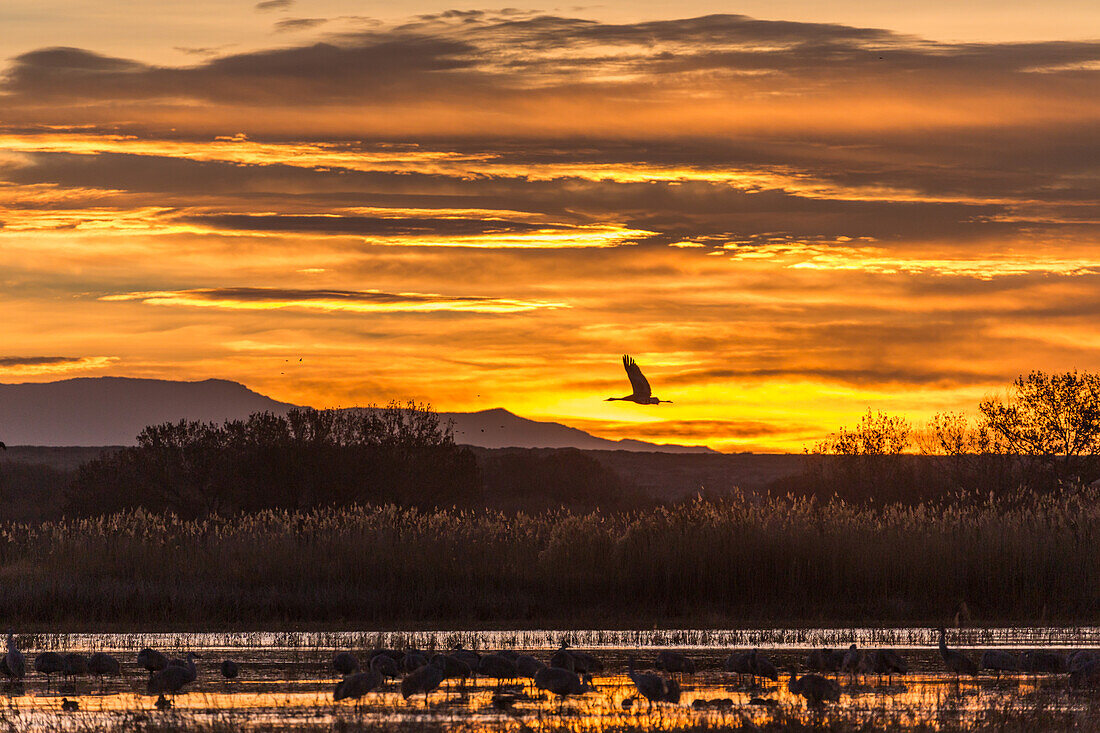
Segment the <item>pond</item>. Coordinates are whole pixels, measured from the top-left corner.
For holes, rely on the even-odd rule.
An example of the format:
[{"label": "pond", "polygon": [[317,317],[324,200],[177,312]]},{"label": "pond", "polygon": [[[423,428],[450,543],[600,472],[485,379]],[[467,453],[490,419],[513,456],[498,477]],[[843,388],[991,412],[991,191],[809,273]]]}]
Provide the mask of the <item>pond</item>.
[{"label": "pond", "polygon": [[[1002,727],[1008,719],[1023,727],[1071,727],[1100,713],[1100,698],[1090,689],[1072,686],[1067,674],[996,676],[990,673],[957,681],[940,660],[933,629],[874,629],[589,631],[215,633],[211,634],[36,634],[16,637],[28,663],[26,679],[0,687],[0,726],[15,730],[311,730],[380,728],[509,730],[525,728],[585,730],[678,729],[697,727],[744,729],[807,725],[838,729],[866,725],[942,730]],[[358,701],[333,702],[333,690],[340,677],[331,666],[335,651],[352,650],[365,665],[368,650],[379,647],[448,649],[459,643],[472,650],[514,649],[546,661],[563,640],[599,655],[606,669],[592,678],[595,691],[559,703],[521,679],[501,686],[494,680],[448,681],[427,698],[402,699],[394,681]],[[786,689],[792,674],[804,672],[808,650],[819,645],[845,649],[851,642],[867,648],[890,646],[905,656],[910,672],[887,680],[868,675],[838,677],[840,700],[815,709]],[[1096,628],[1022,628],[950,631],[949,641],[977,662],[984,648],[1018,650],[1043,648],[1064,654],[1073,649],[1100,648],[1100,634]],[[626,671],[628,657],[634,656],[639,670],[652,670],[658,650],[678,649],[695,661],[697,673],[681,676],[682,695],[678,704],[651,704],[639,696]],[[171,709],[156,709],[157,696],[145,693],[148,674],[135,663],[137,649],[149,645],[173,656],[196,651],[199,679],[171,698]],[[86,677],[50,680],[32,671],[34,655],[42,650],[108,652],[121,661],[122,675],[98,680]],[[757,647],[780,669],[779,682],[754,683],[723,671],[723,661],[731,651]],[[241,676],[229,682],[218,671],[223,658],[238,662]],[[64,700],[77,705],[75,712],[62,710]]]}]

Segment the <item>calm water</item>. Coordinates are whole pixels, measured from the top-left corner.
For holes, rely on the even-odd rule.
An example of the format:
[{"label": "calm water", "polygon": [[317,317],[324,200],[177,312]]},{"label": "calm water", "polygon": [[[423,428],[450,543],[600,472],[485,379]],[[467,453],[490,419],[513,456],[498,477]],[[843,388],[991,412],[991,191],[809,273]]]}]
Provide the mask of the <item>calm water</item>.
[{"label": "calm water", "polygon": [[[616,725],[656,726],[672,729],[698,723],[764,723],[778,714],[811,721],[841,712],[854,719],[910,724],[926,723],[938,728],[972,727],[992,711],[1015,707],[1089,716],[1096,709],[1093,692],[1070,689],[1066,676],[1026,677],[998,681],[992,675],[958,684],[946,674],[934,647],[935,635],[930,629],[816,629],[812,630],[666,631],[633,632],[599,631],[420,632],[416,634],[330,633],[39,635],[18,637],[30,670],[35,653],[42,650],[109,651],[122,661],[123,676],[98,682],[89,678],[48,684],[43,676],[30,672],[22,685],[0,687],[0,727],[35,730],[129,729],[138,725],[216,725],[220,729],[260,727],[323,728],[339,721],[505,730],[566,725],[572,729],[598,731]],[[339,678],[330,666],[334,650],[364,651],[379,646],[449,647],[457,642],[478,649],[516,648],[546,660],[563,638],[579,648],[597,650],[609,672],[594,679],[598,691],[559,705],[530,687],[509,684],[511,705],[506,710],[494,703],[495,681],[447,682],[427,700],[403,701],[392,683],[357,704],[346,701],[334,706],[331,692]],[[807,649],[818,644],[844,648],[853,641],[863,647],[888,646],[905,650],[911,673],[888,684],[869,677],[841,681],[842,701],[821,711],[809,710],[801,699],[786,692],[790,673],[802,667]],[[700,672],[684,678],[681,704],[650,707],[639,699],[625,673],[627,654],[634,654],[640,669],[650,668],[658,648],[680,648],[695,660]],[[1100,628],[972,630],[960,633],[958,646],[977,660],[983,648],[1100,648]],[[171,655],[194,651],[201,655],[198,681],[174,698],[172,711],[155,710],[155,697],[145,694],[146,673],[133,663],[136,650],[148,644]],[[759,646],[781,670],[781,684],[753,687],[720,670],[729,650]],[[241,678],[224,682],[217,669],[225,657],[241,663]],[[61,712],[62,699],[77,701],[78,712]]]}]

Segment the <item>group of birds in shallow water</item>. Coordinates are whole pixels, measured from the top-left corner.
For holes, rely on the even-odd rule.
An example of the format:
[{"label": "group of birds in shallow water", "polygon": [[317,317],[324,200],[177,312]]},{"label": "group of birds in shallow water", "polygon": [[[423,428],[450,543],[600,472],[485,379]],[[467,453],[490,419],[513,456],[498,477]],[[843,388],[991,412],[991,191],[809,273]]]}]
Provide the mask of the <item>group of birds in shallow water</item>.
[{"label": "group of birds in shallow water", "polygon": [[[360,700],[368,693],[381,690],[388,680],[396,680],[400,695],[407,700],[421,693],[427,706],[428,696],[447,680],[465,681],[479,676],[497,681],[493,705],[505,709],[527,696],[521,690],[503,688],[504,683],[530,679],[535,689],[557,697],[562,705],[567,698],[596,690],[591,676],[605,671],[604,663],[592,653],[572,649],[565,641],[546,663],[530,655],[507,650],[483,654],[457,646],[448,652],[431,654],[415,649],[376,649],[368,653],[365,668],[351,652],[340,652],[332,659],[332,668],[342,677],[333,691],[333,701]],[[906,675],[910,670],[904,657],[893,649],[860,649],[853,643],[847,650],[813,649],[805,660],[806,674],[790,674],[788,689],[814,706],[839,699],[841,676],[872,675],[892,681],[893,675]],[[1085,650],[1062,654],[1046,651],[1027,651],[1018,656],[1002,650],[986,650],[979,662],[946,644],[946,631],[939,628],[939,654],[947,670],[956,677],[978,675],[981,670],[996,674],[1070,674],[1075,683],[1100,684],[1100,653]],[[651,707],[655,703],[680,703],[682,676],[696,674],[695,661],[678,651],[659,651],[652,665],[659,673],[636,671],[634,656],[628,657],[628,676],[639,696]],[[137,653],[136,665],[148,672],[147,691],[159,695],[155,706],[164,710],[173,704],[164,696],[178,693],[199,677],[194,653],[175,659],[148,647]],[[85,655],[47,651],[35,656],[33,670],[47,677],[47,687],[55,674],[70,678],[87,674],[100,678],[121,675],[120,660],[104,652]],[[723,662],[723,671],[737,676],[739,682],[748,677],[754,689],[760,681],[780,682],[780,670],[757,649],[731,653]],[[0,659],[0,674],[19,682],[26,674],[26,662],[9,631],[6,652]],[[223,660],[219,670],[225,680],[237,679],[241,669],[235,661]],[[64,699],[62,710],[78,710],[78,702]],[[624,700],[624,707],[633,705],[634,697]]]},{"label": "group of birds in shallow water", "polygon": [[[457,646],[447,653],[428,654],[419,650],[375,649],[369,653],[366,669],[361,668],[358,658],[349,652],[338,653],[333,660],[333,668],[345,677],[336,685],[333,695],[334,701],[359,698],[382,687],[387,679],[400,679],[399,690],[404,700],[423,693],[426,705],[428,695],[440,687],[446,679],[464,681],[479,676],[497,681],[497,693],[494,697],[494,705],[506,708],[518,698],[517,694],[501,692],[504,682],[531,679],[535,688],[557,696],[563,701],[570,695],[581,695],[594,689],[591,675],[604,671],[604,665],[595,655],[570,648],[565,643],[553,654],[548,665],[532,656],[509,650],[483,654]],[[641,679],[648,675],[636,675]]]},{"label": "group of birds in shallow water", "polygon": [[[194,661],[199,655],[189,652],[185,658],[171,658],[151,648],[144,648],[137,653],[136,665],[149,673],[147,691],[159,695],[155,705],[162,710],[171,707],[171,702],[163,695],[176,693],[197,679],[198,671]],[[104,652],[97,652],[88,656],[73,652],[63,654],[58,652],[46,651],[36,655],[33,662],[34,671],[47,677],[48,688],[54,675],[72,679],[78,676],[89,675],[101,679],[105,677],[115,677],[121,675],[121,663],[117,658]],[[8,631],[6,652],[0,659],[0,674],[17,683],[22,681],[27,671],[25,657],[16,645],[13,633]],[[232,660],[223,660],[220,669],[222,675],[226,680],[237,678],[240,666]],[[78,702],[64,699],[62,703],[62,710],[74,711],[79,708]]]},{"label": "group of birds in shallow water", "polygon": [[[555,695],[563,702],[567,697],[595,690],[591,675],[604,672],[604,664],[595,655],[570,648],[564,642],[546,664],[533,656],[507,650],[482,655],[461,647],[431,656],[418,650],[375,649],[369,653],[366,669],[361,669],[358,658],[346,651],[335,655],[333,668],[344,677],[334,689],[334,700],[357,699],[382,688],[387,679],[400,679],[399,689],[404,700],[421,693],[426,697],[448,679],[464,680],[478,676],[498,681],[494,704],[503,708],[524,697],[522,692],[501,692],[504,682],[530,679],[536,689]],[[890,684],[894,675],[907,675],[910,667],[904,657],[894,649],[860,649],[853,643],[847,650],[813,649],[805,661],[806,673],[789,675],[788,689],[814,706],[840,699],[839,677],[860,675],[885,677]],[[1050,674],[1071,673],[1076,683],[1100,684],[1100,652],[1078,651],[1065,655],[1043,651],[1029,651],[1017,656],[1002,650],[989,650],[982,655],[980,665],[965,654],[947,646],[945,629],[939,629],[939,654],[946,668],[958,680],[962,675],[977,676],[982,669],[1000,676],[1010,673]],[[652,665],[661,674],[636,671],[634,656],[628,657],[628,676],[638,693],[648,704],[680,702],[682,676],[696,673],[695,661],[676,651],[660,651]],[[740,683],[747,677],[754,688],[760,681],[780,683],[780,671],[763,653],[757,650],[731,653],[722,664],[725,672],[736,675]],[[628,698],[623,705],[632,705],[634,698]]]}]

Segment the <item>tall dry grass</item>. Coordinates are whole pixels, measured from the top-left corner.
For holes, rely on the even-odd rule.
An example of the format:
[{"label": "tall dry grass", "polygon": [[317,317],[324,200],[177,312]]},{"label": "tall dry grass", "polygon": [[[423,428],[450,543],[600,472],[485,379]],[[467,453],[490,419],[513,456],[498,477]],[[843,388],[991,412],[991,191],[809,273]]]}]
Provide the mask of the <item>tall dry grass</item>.
[{"label": "tall dry grass", "polygon": [[1100,496],[1089,493],[1070,497],[1037,499],[1025,505],[865,507],[791,499],[689,503],[678,507],[619,515],[552,513],[535,516],[362,507],[294,513],[276,512],[189,521],[137,512],[86,520],[0,526],[0,618],[21,626],[266,627],[285,625],[345,625],[360,628],[415,627],[580,627],[727,626],[789,624],[948,624],[963,600],[977,623],[1096,623],[1100,614],[1096,590],[1100,574]]}]

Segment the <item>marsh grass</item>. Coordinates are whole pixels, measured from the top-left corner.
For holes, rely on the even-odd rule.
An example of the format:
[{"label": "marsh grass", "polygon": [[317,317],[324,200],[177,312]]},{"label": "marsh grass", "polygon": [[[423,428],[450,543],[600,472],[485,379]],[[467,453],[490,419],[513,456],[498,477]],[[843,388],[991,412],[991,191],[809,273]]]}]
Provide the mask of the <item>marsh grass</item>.
[{"label": "marsh grass", "polygon": [[630,628],[946,624],[964,600],[976,624],[1092,624],[1100,617],[1100,603],[1094,590],[1100,577],[1100,495],[1088,493],[1009,504],[871,507],[788,498],[690,502],[676,507],[624,514],[554,512],[536,515],[362,507],[294,512],[268,511],[230,518],[182,519],[137,511],[94,519],[0,526],[0,615],[9,623],[36,628],[306,628]]},{"label": "marsh grass", "polygon": [[[880,731],[903,731],[910,733],[1000,730],[1005,733],[1031,733],[1035,731],[1091,731],[1100,729],[1100,710],[1095,703],[1072,712],[1047,703],[1025,700],[1018,704],[1001,707],[986,707],[963,719],[941,716],[916,719],[905,713],[836,708],[808,714],[803,711],[780,708],[763,721],[734,711],[719,721],[694,721],[671,718],[645,722],[620,722],[586,718],[539,721],[538,730],[548,733],[641,733],[654,730],[666,730],[681,733],[717,733],[750,731],[754,733],[870,733]],[[456,719],[404,719],[382,720],[352,714],[321,722],[257,721],[246,715],[225,715],[199,721],[190,715],[172,713],[157,715],[127,714],[110,721],[97,720],[85,722],[60,715],[42,722],[50,729],[87,733],[94,730],[106,733],[179,733],[186,731],[197,733],[273,733],[292,730],[301,733],[480,733],[485,731],[532,730],[530,726],[504,721],[495,723]],[[0,730],[15,732],[25,730],[23,721],[0,712]]]}]

